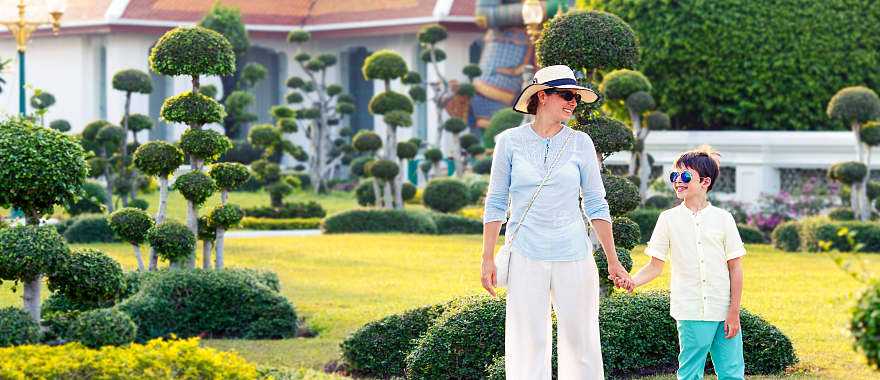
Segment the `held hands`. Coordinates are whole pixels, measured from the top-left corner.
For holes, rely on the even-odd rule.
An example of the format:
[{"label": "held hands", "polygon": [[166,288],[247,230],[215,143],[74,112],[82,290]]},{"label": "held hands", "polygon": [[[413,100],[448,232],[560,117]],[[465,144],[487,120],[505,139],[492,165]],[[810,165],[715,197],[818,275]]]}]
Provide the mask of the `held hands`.
[{"label": "held hands", "polygon": [[486,259],[485,257],[482,261],[481,277],[481,281],[484,288],[492,297],[498,297],[494,289],[496,284],[496,267],[493,258]]},{"label": "held hands", "polygon": [[610,262],[608,265],[608,270],[609,274],[608,278],[613,281],[616,287],[626,290],[628,292],[632,292],[636,286],[633,280],[627,271],[623,267],[619,262]]}]

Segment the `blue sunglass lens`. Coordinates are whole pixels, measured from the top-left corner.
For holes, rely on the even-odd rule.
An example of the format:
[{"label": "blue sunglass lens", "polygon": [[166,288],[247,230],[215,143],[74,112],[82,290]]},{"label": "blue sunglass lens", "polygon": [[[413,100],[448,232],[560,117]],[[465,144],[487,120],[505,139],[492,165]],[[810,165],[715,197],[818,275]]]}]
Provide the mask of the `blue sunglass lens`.
[{"label": "blue sunglass lens", "polygon": [[680,175],[682,183],[688,183],[690,182],[692,178],[690,173],[688,172],[671,172],[670,175],[670,182],[674,183],[679,177]]}]

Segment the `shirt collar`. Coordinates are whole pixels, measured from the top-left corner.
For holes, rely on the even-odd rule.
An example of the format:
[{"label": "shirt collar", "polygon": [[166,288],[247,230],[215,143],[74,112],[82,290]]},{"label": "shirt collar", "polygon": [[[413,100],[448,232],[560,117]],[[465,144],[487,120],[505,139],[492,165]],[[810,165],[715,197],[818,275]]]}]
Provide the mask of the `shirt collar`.
[{"label": "shirt collar", "polygon": [[[530,135],[536,139],[544,141],[549,139],[541,136],[533,129],[533,123],[529,123],[525,125]],[[566,129],[569,128],[562,123],[562,129],[555,134],[549,138],[551,141],[558,140],[560,137],[565,135]]]},{"label": "shirt collar", "polygon": [[685,205],[683,200],[677,207],[682,212],[693,218],[700,217],[704,215],[706,211],[713,207],[712,203],[707,201],[707,206],[695,213]]}]

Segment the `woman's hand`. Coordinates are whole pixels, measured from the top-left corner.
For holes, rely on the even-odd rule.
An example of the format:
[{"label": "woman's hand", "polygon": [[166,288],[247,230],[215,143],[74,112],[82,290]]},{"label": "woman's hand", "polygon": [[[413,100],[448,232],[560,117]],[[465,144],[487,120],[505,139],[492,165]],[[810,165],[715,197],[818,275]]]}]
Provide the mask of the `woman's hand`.
[{"label": "woman's hand", "polygon": [[622,265],[618,262],[610,262],[608,265],[609,279],[613,281],[616,286],[631,292],[635,287],[635,285],[631,277]]},{"label": "woman's hand", "polygon": [[496,267],[492,258],[488,258],[488,259],[484,257],[482,261],[481,280],[483,286],[490,295],[497,297],[495,290],[496,280]]}]

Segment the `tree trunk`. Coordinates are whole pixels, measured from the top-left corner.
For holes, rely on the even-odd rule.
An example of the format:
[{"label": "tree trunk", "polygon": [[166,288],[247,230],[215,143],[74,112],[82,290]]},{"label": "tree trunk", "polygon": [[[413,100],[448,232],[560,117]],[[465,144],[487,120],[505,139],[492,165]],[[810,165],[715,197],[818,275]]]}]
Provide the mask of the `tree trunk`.
[{"label": "tree trunk", "polygon": [[[461,159],[460,141],[460,137],[458,133],[454,133],[456,134],[452,134],[452,143],[453,147],[452,152],[452,161],[458,165]],[[455,174],[457,178],[461,178],[463,175],[461,168],[457,167],[455,169]]]},{"label": "tree trunk", "polygon": [[392,195],[391,182],[393,181],[383,181],[384,183],[384,208],[389,209],[393,209],[394,207]]},{"label": "tree trunk", "polygon": [[[628,108],[629,114],[630,119],[633,126],[633,130],[634,142],[637,143],[640,141],[641,129],[641,121],[639,115],[631,109]],[[637,157],[640,157],[640,152],[636,152],[634,148],[632,151],[631,158],[628,168],[628,175],[630,176],[635,175],[640,172],[637,168],[644,163],[639,161],[637,166]],[[644,145],[642,145],[642,151],[644,151]]]},{"label": "tree trunk", "polygon": [[42,274],[41,274],[30,280],[25,280],[23,298],[24,308],[35,322],[39,324],[41,320],[41,302],[40,298],[42,278]]},{"label": "tree trunk", "polygon": [[[163,223],[165,220],[167,208],[168,186],[169,179],[166,177],[159,177],[159,188],[160,192],[159,197],[159,205],[155,219],[156,225]],[[150,259],[149,270],[153,271],[157,269],[158,261],[158,256],[154,249],[151,246],[150,253]]]},{"label": "tree trunk", "polygon": [[212,242],[206,239],[203,243],[203,258],[202,269],[211,269],[211,258]]},{"label": "tree trunk", "polygon": [[[122,158],[120,174],[123,178],[130,179],[127,163],[128,147],[127,145],[129,129],[130,106],[131,100],[131,92],[127,90],[124,112],[124,123],[123,128],[124,130],[122,146]],[[127,198],[131,193],[133,187],[133,182],[128,182],[129,190],[123,192],[122,201],[123,207],[128,207],[128,200]]]},{"label": "tree trunk", "polygon": [[221,228],[217,228],[216,234],[216,238],[215,257],[215,269],[219,270],[224,268],[224,241],[225,229]]},{"label": "tree trunk", "polygon": [[[191,201],[187,200],[187,204],[188,208],[187,216],[188,226],[194,236],[198,237],[198,217],[197,210],[195,204]],[[195,252],[192,252],[189,258],[187,263],[190,269],[195,269]]]},{"label": "tree trunk", "polygon": [[871,205],[868,197],[867,188],[871,172],[870,166],[871,156],[871,147],[865,144],[863,148],[865,151],[865,163],[867,170],[865,177],[860,184],[860,195],[861,199],[859,216],[861,221],[868,221],[871,217]]},{"label": "tree trunk", "polygon": [[432,179],[440,177],[446,175],[441,175],[440,161],[436,161],[438,162],[433,162],[433,168],[431,176]]},{"label": "tree trunk", "polygon": [[402,188],[405,181],[405,170],[407,159],[398,159],[398,164],[401,168],[400,172],[396,178],[395,187],[395,201],[397,205],[397,208],[402,209],[404,208],[404,202],[402,196]]},{"label": "tree trunk", "polygon": [[140,246],[136,244],[132,244],[133,249],[135,257],[137,261],[138,267],[139,272],[143,272],[145,271],[145,267],[142,256],[140,248]]},{"label": "tree trunk", "polygon": [[221,203],[224,207],[227,203],[228,199],[228,190],[226,189],[222,189],[221,192]]},{"label": "tree trunk", "polygon": [[372,180],[372,184],[374,192],[375,204],[375,206],[380,208],[383,207],[383,199],[379,184],[379,180],[373,176]]},{"label": "tree trunk", "polygon": [[106,189],[108,194],[106,201],[107,209],[108,213],[112,213],[114,211],[113,198],[113,179],[110,171],[109,164],[104,170],[104,176],[106,183]]}]

